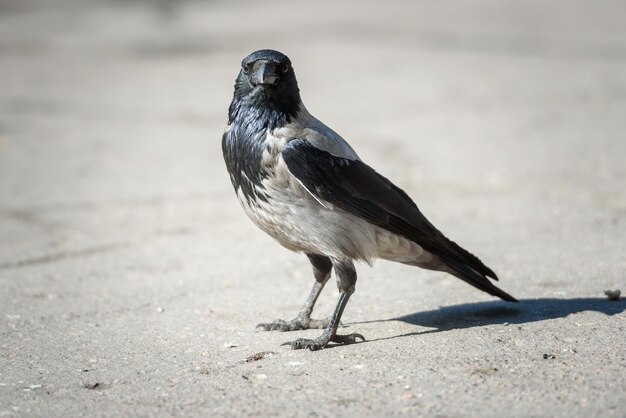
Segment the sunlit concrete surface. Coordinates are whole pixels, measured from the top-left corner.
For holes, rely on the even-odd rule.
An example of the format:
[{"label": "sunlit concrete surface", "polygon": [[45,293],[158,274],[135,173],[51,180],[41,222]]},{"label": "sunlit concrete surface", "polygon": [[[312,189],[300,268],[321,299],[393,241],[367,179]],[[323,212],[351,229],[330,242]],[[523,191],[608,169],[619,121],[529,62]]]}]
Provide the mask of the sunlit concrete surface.
[{"label": "sunlit concrete surface", "polygon": [[[490,416],[623,417],[626,400],[626,301],[608,301],[603,290],[626,287],[626,2],[586,1],[304,2],[0,0],[0,417],[151,416],[219,417],[224,416],[310,417],[361,416]],[[292,58],[307,109],[349,140],[363,159],[412,195],[425,215],[451,238],[478,255],[501,276],[499,286],[522,300],[518,305],[498,301],[445,274],[384,262],[358,266],[359,282],[342,319],[347,331],[363,333],[368,342],[314,352],[293,351],[279,345],[300,336],[315,337],[319,330],[284,333],[254,332],[255,323],[295,316],[313,281],[307,258],[288,252],[252,225],[238,205],[223,163],[220,143],[240,59],[259,48],[277,48]],[[331,311],[338,292],[329,284],[313,316],[322,317]]]}]

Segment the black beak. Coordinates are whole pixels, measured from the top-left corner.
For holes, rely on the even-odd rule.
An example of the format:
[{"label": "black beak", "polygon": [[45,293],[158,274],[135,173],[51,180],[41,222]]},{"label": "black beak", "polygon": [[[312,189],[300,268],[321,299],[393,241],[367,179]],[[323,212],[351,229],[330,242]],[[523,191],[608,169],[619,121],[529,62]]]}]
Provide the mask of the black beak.
[{"label": "black beak", "polygon": [[256,84],[271,85],[275,86],[279,82],[279,77],[276,73],[277,67],[275,63],[269,62],[261,62],[255,72],[254,76]]}]

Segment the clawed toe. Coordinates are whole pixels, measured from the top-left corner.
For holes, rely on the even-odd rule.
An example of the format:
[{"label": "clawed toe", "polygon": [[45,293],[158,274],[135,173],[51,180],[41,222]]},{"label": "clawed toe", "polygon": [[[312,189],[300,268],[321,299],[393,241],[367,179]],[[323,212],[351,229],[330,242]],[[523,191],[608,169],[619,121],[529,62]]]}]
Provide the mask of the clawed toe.
[{"label": "clawed toe", "polygon": [[351,333],[353,334],[343,335],[335,335],[330,341],[335,342],[341,344],[352,344],[357,342],[357,339],[359,339],[363,342],[366,341],[365,337],[362,335],[358,333]]},{"label": "clawed toe", "polygon": [[300,338],[290,342],[286,342],[280,345],[283,346],[289,346],[293,349],[307,349],[314,351],[326,347],[329,342],[334,342],[343,345],[352,344],[358,342],[359,338],[362,341],[366,341],[363,335],[356,333],[346,335],[335,335],[329,338],[325,334],[315,339],[310,339]]},{"label": "clawed toe", "polygon": [[269,323],[260,323],[255,326],[256,329],[260,328],[264,331],[272,331],[277,330],[284,331],[288,330],[290,324],[286,321],[282,320],[279,319]]},{"label": "clawed toe", "polygon": [[293,349],[308,349],[314,351],[323,348],[326,343],[316,340],[300,338],[293,341],[281,344],[281,346],[289,346]]},{"label": "clawed toe", "polygon": [[259,328],[264,331],[283,331],[281,332],[308,329],[323,329],[328,325],[329,319],[318,320],[305,317],[297,317],[289,321],[278,319],[269,323],[258,323],[255,328]]}]

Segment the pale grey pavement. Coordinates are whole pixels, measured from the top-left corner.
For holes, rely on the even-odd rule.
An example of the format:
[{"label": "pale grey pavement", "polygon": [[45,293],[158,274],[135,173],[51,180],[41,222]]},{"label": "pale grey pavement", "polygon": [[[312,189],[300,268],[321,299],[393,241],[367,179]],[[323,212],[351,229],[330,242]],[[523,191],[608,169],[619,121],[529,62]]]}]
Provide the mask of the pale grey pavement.
[{"label": "pale grey pavement", "polygon": [[[623,1],[568,1],[322,2],[86,1],[0,0],[0,417],[157,416],[295,416],[626,417],[626,301],[608,301],[604,289],[626,289],[626,6]],[[365,334],[368,342],[316,352],[291,351],[279,344],[300,336],[316,336],[319,331],[284,333],[254,332],[256,322],[295,316],[313,281],[306,257],[285,251],[251,224],[238,206],[222,161],[220,141],[240,59],[253,50],[270,46],[292,57],[307,108],[349,140],[365,160],[412,195],[424,213],[450,237],[478,255],[501,276],[500,286],[523,301],[517,305],[498,301],[449,276],[385,262],[358,266],[359,280],[343,319],[348,331]],[[329,314],[337,294],[332,284],[322,296],[315,316]]]}]

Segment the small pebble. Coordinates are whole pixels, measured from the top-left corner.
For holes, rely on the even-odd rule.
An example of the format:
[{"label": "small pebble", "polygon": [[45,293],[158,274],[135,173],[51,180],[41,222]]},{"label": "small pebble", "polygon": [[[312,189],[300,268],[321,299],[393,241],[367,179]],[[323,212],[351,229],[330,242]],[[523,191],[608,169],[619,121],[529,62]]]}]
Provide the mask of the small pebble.
[{"label": "small pebble", "polygon": [[621,291],[618,289],[614,289],[616,290],[605,290],[604,292],[606,296],[607,296],[609,300],[618,301],[620,300],[621,296]]},{"label": "small pebble", "polygon": [[248,363],[261,360],[265,358],[270,357],[274,354],[276,353],[268,351],[266,352],[260,352],[252,355],[248,357],[243,361]]}]

